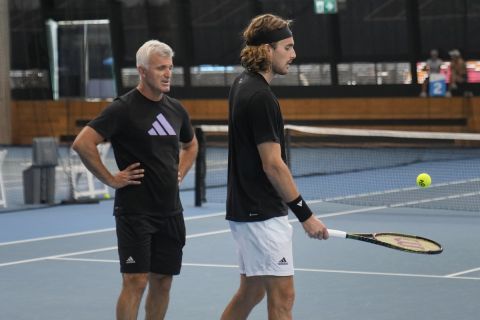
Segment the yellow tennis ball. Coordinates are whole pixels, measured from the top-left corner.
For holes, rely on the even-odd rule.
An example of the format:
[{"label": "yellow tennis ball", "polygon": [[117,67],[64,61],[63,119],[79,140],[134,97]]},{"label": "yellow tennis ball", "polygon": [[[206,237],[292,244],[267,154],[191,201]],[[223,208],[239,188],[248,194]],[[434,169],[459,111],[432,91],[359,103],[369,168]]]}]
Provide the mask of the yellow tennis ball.
[{"label": "yellow tennis ball", "polygon": [[110,194],[109,193],[105,193],[104,195],[104,199],[110,199]]},{"label": "yellow tennis ball", "polygon": [[429,187],[431,183],[431,178],[429,174],[425,173],[422,173],[417,176],[416,181],[417,185],[423,188]]}]

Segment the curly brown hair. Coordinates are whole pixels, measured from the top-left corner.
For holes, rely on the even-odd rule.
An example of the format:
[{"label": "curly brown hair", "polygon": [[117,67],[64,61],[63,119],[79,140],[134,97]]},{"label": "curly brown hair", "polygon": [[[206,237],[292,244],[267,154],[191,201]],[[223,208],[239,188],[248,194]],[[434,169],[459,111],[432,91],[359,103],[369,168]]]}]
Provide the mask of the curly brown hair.
[{"label": "curly brown hair", "polygon": [[[252,72],[267,71],[272,63],[268,57],[268,48],[264,45],[246,45],[242,50],[240,54],[241,64],[247,70]],[[286,20],[278,16],[271,14],[265,14],[254,17],[243,33],[243,37],[246,43],[252,41],[257,34],[261,32],[269,31],[286,27],[289,27],[292,21],[290,20]]]}]

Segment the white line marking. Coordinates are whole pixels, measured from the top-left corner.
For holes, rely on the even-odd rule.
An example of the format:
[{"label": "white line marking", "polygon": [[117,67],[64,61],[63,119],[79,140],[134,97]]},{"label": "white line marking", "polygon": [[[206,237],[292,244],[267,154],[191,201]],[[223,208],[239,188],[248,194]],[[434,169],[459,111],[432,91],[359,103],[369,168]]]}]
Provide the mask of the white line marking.
[{"label": "white line marking", "polygon": [[[114,228],[110,228],[106,229],[96,230],[54,236],[31,239],[0,243],[1,246],[47,240],[86,235],[114,231]],[[94,252],[99,252],[95,250],[90,250],[92,251],[65,254],[36,258],[5,263],[0,264],[0,267],[52,259],[64,258],[68,256]],[[316,215],[321,218],[332,217],[356,213],[374,211],[380,210],[388,208],[388,206],[379,206],[375,207],[369,207]],[[229,233],[231,229],[220,229],[222,230],[186,235],[187,239],[220,234]],[[225,214],[225,212],[220,212],[204,215],[184,218],[187,220],[195,220],[205,218],[217,217]],[[480,268],[465,271],[444,276],[433,276],[438,277],[471,279],[468,277],[457,277],[460,275],[480,270]],[[407,203],[401,203],[392,205],[396,207],[413,203],[412,201]],[[97,249],[100,251],[112,250],[118,247],[111,247],[109,248]],[[299,222],[296,218],[288,220],[291,222]],[[317,203],[323,201],[312,201],[308,203]],[[437,200],[439,198],[432,198],[431,201]],[[477,280],[480,278],[471,278],[472,279]],[[307,269],[297,269],[303,271]],[[420,200],[423,202],[426,200]]]},{"label": "white line marking", "polygon": [[478,268],[476,268],[472,269],[459,272],[447,275],[444,277],[457,277],[457,276],[469,273],[471,273],[475,272],[480,271],[480,267]]},{"label": "white line marking", "polygon": [[[43,257],[15,261],[4,263],[0,263],[0,267],[27,263],[41,261],[45,260],[62,258],[75,255],[79,255],[83,254],[92,253],[111,250],[115,250],[118,248],[116,247],[110,247],[93,250],[84,251],[80,251],[71,253],[61,254]],[[230,229],[219,230],[215,231],[202,233],[192,234],[186,236],[187,239],[207,236],[219,234],[226,233],[230,232]]]},{"label": "white line marking", "polygon": [[33,242],[64,238],[71,237],[87,235],[99,233],[115,231],[115,228],[105,228],[107,229],[102,229],[89,231],[64,234],[53,236],[41,237],[15,241],[7,242],[0,243],[0,246],[3,246],[19,244]]},{"label": "white line marking", "polygon": [[120,262],[118,260],[100,259],[96,259],[78,258],[70,258],[58,257],[54,257],[56,258],[50,258],[49,260],[71,261],[88,262],[93,262],[112,263],[116,263]]},{"label": "white line marking", "polygon": [[77,255],[92,253],[100,252],[104,251],[115,250],[117,249],[116,245],[115,247],[108,247],[97,249],[92,250],[80,251],[75,252],[56,255],[42,257],[23,260],[14,261],[5,263],[0,263],[0,267],[23,264],[28,263],[42,261],[52,259]]},{"label": "white line marking", "polygon": [[222,268],[238,268],[238,265],[222,264],[213,264],[195,263],[182,263],[182,266],[186,266],[201,267],[205,267]]},{"label": "white line marking", "polygon": [[371,272],[355,271],[337,270],[317,269],[299,268],[295,268],[295,271],[315,272],[332,273],[352,274],[371,275],[387,276],[404,277],[413,277],[428,278],[449,279],[480,280],[480,277],[449,277],[438,275],[413,274],[397,273],[391,273]]},{"label": "white line marking", "polygon": [[[355,209],[343,211],[341,211],[329,213],[317,215],[317,217],[322,218],[329,217],[333,217],[338,216],[351,214],[356,213],[364,212],[375,211],[385,209],[389,207],[385,206],[378,206],[376,207],[371,207]],[[297,221],[299,220],[293,219],[293,221]]]},{"label": "white line marking", "polygon": [[230,229],[224,229],[215,231],[200,233],[188,235],[186,237],[187,239],[194,238],[219,234],[228,233],[230,232]]},{"label": "white line marking", "polygon": [[193,216],[185,217],[185,221],[195,220],[207,218],[222,216],[226,214],[226,212],[224,211],[222,212],[214,213],[202,215],[197,216]]},{"label": "white line marking", "polygon": [[[423,278],[446,279],[476,280],[480,280],[480,277],[456,277],[436,275],[417,274],[397,273],[375,272],[356,271],[340,270],[319,269],[305,268],[295,268],[294,271],[304,272],[327,273],[349,274],[360,275],[386,276],[399,277],[412,277]],[[238,268],[238,265],[226,264],[216,264],[194,263],[182,263],[182,267],[200,267],[223,268]],[[74,261],[92,262],[111,263],[118,263],[118,260],[94,259],[72,258],[66,258],[58,257],[56,258],[50,258],[55,260]]]},{"label": "white line marking", "polygon": [[[386,206],[369,207],[323,214],[317,216],[321,218],[332,217],[362,212],[375,211],[389,208],[402,207],[410,205],[430,202],[454,198],[466,197],[480,194],[480,192],[473,193],[466,193],[443,197],[426,199],[415,201],[393,204]],[[114,228],[105,229],[65,234],[54,236],[36,238],[0,243],[0,246],[2,246],[47,240],[64,238],[85,235],[114,231]],[[202,219],[225,215],[225,212],[218,212],[216,213],[186,217],[186,221]],[[306,202],[310,204],[313,204],[325,202],[327,200],[315,200]],[[293,222],[297,221],[297,219],[290,219],[289,221]],[[341,199],[340,198],[331,198],[334,199]]]},{"label": "white line marking", "polygon": [[[115,228],[107,228],[103,229],[81,232],[71,233],[52,236],[41,237],[15,241],[7,242],[0,243],[0,246],[3,246],[19,244],[41,241],[71,237],[79,236],[88,235],[106,232],[111,232],[115,231]],[[225,215],[225,212],[219,212],[217,213],[207,214],[203,215],[188,217],[185,218],[185,221],[202,219],[207,218],[215,217]]]}]

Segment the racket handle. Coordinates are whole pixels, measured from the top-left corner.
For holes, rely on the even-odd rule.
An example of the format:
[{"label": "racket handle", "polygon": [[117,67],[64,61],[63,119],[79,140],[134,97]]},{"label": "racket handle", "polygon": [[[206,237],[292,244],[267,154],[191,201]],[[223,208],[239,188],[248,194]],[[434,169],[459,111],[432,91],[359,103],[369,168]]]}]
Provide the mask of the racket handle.
[{"label": "racket handle", "polygon": [[347,233],[343,231],[332,229],[328,229],[328,232],[330,237],[345,238],[347,237]]}]

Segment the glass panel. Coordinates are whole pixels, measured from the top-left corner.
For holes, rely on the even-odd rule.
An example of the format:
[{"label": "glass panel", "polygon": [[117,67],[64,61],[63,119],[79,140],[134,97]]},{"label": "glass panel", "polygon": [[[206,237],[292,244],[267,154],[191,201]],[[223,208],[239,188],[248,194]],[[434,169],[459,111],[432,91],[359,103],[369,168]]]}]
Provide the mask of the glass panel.
[{"label": "glass panel", "polygon": [[192,86],[227,86],[227,73],[233,73],[235,69],[231,66],[205,65],[195,66],[190,68],[191,74],[191,80]]},{"label": "glass panel", "polygon": [[[291,65],[288,74],[283,76],[277,75],[272,81],[271,85],[276,86],[300,86],[323,85],[327,85],[331,83],[330,74],[330,65],[326,64],[306,64],[304,65]],[[244,71],[243,67],[239,65],[231,66],[203,65],[199,66],[191,67],[192,86],[230,86],[238,75]]]},{"label": "glass panel", "polygon": [[[124,88],[132,88],[137,86],[139,79],[138,72],[136,68],[123,68],[121,72],[122,72],[122,84]],[[173,69],[171,83],[172,86],[184,86],[184,76],[183,67],[174,67]]]},{"label": "glass panel", "polygon": [[109,98],[116,97],[116,88],[114,78],[112,53],[111,48],[109,23],[108,20],[87,20],[83,21],[62,21],[58,22],[58,39],[52,39],[52,42],[58,41],[58,68],[54,68],[58,76],[59,97]]},{"label": "glass panel", "polygon": [[480,83],[480,61],[467,61],[467,65],[468,81],[470,83]]},{"label": "glass panel", "polygon": [[304,86],[319,85],[331,85],[331,81],[330,64],[303,64],[299,66],[299,75],[300,85]]},{"label": "glass panel", "polygon": [[[480,83],[480,61],[474,60],[466,61],[467,67],[468,83]],[[427,75],[425,68],[425,62],[417,62],[417,74],[419,83],[423,83]],[[450,77],[450,62],[444,62],[441,67],[441,73],[445,75],[447,84],[449,83]]]},{"label": "glass panel", "polygon": [[377,84],[381,85],[382,84],[406,84],[411,83],[410,69],[410,65],[408,62],[390,63],[387,62],[383,63],[376,63]]},{"label": "glass panel", "polygon": [[11,89],[37,88],[49,88],[49,78],[48,71],[44,70],[33,69],[29,70],[10,70],[10,83]]},{"label": "glass panel", "polygon": [[342,85],[348,85],[371,84],[376,84],[376,80],[375,63],[352,63],[350,64],[338,64],[337,68],[338,72],[339,84]]},{"label": "glass panel", "polygon": [[[418,83],[423,83],[428,75],[426,69],[426,62],[424,61],[422,62],[417,62],[417,73]],[[449,82],[449,74],[450,62],[442,62],[440,73],[445,74],[447,83]]]}]

